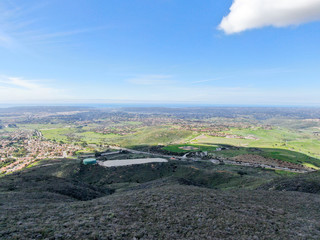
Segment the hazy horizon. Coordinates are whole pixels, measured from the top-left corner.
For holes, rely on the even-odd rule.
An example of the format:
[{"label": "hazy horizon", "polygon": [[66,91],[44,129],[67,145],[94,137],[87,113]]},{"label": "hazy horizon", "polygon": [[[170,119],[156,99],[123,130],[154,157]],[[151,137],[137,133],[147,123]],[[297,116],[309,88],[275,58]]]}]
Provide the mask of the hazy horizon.
[{"label": "hazy horizon", "polygon": [[20,103],[4,104],[0,103],[0,108],[33,107],[78,107],[101,108],[124,108],[128,107],[128,108],[132,107],[151,108],[207,108],[216,108],[214,107],[221,108],[320,108],[319,104],[314,106],[310,105],[265,105],[253,104],[249,105],[243,104],[204,104],[198,103],[200,104],[194,103],[148,103],[138,102],[130,103],[132,102],[120,103],[115,102],[111,103],[105,102],[107,103],[84,103],[86,102],[74,103],[44,103],[38,102],[40,103]]}]

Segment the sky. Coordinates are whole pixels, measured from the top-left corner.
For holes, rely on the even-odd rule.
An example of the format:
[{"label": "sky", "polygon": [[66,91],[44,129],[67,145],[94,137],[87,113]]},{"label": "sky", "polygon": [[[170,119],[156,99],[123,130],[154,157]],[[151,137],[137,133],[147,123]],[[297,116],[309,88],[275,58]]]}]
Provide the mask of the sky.
[{"label": "sky", "polygon": [[236,105],[320,106],[320,0],[205,0],[201,1],[187,0],[76,0],[0,0],[0,104],[111,103],[181,104]]}]

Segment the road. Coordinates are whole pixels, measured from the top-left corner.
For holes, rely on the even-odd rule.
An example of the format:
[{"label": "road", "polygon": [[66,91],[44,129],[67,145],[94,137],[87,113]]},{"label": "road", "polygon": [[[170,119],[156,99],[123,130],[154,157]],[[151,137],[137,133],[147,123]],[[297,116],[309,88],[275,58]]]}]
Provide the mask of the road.
[{"label": "road", "polygon": [[[220,160],[216,159],[210,159],[205,161],[210,161],[214,164],[219,164],[224,163],[224,164],[241,166],[248,167],[255,167],[266,168],[276,170],[281,170],[299,173],[305,173],[313,171],[311,170],[303,170],[291,168],[284,167],[274,166],[263,164],[257,164],[251,163],[239,162],[233,161],[229,159]],[[172,155],[167,155],[155,153],[153,153],[141,151],[125,148],[113,146],[108,146],[112,149],[119,150],[125,150],[132,153],[137,154],[148,154],[148,155],[161,157],[168,158],[174,158],[178,160],[189,161],[204,161],[198,158],[186,157],[186,153],[183,157]]]}]

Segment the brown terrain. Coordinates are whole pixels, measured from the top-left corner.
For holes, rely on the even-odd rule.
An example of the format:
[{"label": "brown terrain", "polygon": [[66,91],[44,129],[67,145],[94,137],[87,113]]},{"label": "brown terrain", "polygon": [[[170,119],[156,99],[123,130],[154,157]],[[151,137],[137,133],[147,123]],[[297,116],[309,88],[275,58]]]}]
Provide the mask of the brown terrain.
[{"label": "brown terrain", "polygon": [[262,164],[271,166],[275,166],[284,168],[297,169],[302,170],[306,168],[304,166],[288,162],[282,161],[275,159],[270,158],[266,158],[262,156],[253,154],[246,154],[244,155],[240,155],[232,158],[232,160],[237,161],[235,162],[240,162],[254,164]]}]

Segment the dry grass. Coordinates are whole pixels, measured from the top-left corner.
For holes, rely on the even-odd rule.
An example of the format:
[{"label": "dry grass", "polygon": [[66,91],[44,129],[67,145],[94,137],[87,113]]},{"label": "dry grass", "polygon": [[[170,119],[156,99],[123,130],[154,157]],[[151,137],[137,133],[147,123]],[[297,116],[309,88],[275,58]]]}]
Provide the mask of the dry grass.
[{"label": "dry grass", "polygon": [[0,238],[5,239],[133,239],[268,239],[319,239],[320,233],[320,225],[318,220],[320,216],[320,199],[318,195],[299,193],[290,193],[259,191],[235,191],[227,192],[189,186],[172,185],[155,187],[120,193],[86,202],[67,202],[44,204],[15,204],[15,202],[4,204],[4,196],[1,195]]}]

